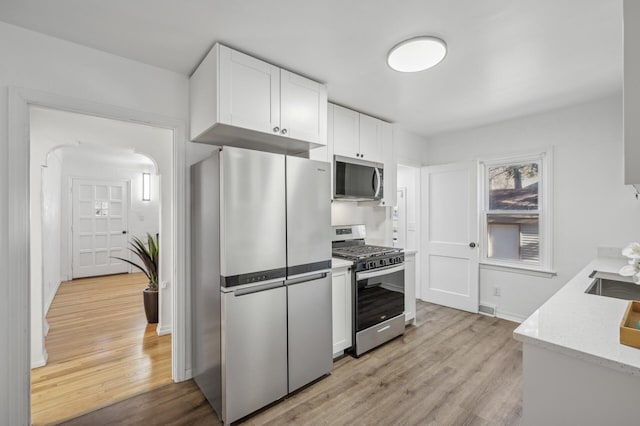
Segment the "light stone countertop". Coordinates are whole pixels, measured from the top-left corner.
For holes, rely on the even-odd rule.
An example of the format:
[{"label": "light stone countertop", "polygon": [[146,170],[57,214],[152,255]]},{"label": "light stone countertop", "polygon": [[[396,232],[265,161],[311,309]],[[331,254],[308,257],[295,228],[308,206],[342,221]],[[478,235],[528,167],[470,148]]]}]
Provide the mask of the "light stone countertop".
[{"label": "light stone countertop", "polygon": [[591,262],[517,328],[514,332],[514,337],[521,342],[535,345],[617,370],[627,374],[640,376],[640,349],[619,344],[619,327],[629,301],[584,293],[595,279],[588,277],[595,270],[605,272],[617,273],[626,262],[623,258],[611,258],[601,257]]},{"label": "light stone countertop", "polygon": [[413,249],[403,249],[403,250],[406,255],[415,255],[418,251],[419,250]]},{"label": "light stone countertop", "polygon": [[334,257],[333,259],[332,257],[332,269],[334,269],[344,267],[348,267],[354,264],[352,263],[354,262],[347,260],[343,259]]}]

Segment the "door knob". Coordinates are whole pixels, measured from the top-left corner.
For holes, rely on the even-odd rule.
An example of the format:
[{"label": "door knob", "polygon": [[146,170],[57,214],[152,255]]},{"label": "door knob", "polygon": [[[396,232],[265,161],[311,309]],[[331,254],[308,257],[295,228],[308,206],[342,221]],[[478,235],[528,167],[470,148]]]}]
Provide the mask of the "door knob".
[{"label": "door knob", "polygon": [[476,243],[474,242],[470,242],[469,245],[470,248],[474,248],[476,247]]}]

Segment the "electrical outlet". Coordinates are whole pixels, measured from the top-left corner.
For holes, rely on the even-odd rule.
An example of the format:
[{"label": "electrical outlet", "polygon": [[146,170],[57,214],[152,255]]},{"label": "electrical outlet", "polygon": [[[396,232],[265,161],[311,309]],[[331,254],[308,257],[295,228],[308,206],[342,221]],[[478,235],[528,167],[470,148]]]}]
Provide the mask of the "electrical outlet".
[{"label": "electrical outlet", "polygon": [[493,287],[494,291],[494,296],[499,297],[501,296],[501,288],[499,286],[495,286]]}]

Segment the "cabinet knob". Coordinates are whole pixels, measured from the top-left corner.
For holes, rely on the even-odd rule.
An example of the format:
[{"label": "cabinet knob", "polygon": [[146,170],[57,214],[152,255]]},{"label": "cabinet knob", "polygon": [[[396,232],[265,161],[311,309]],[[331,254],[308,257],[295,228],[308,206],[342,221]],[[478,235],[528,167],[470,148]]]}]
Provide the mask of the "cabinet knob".
[{"label": "cabinet knob", "polygon": [[474,248],[476,247],[476,243],[474,242],[470,242],[469,245],[470,248]]},{"label": "cabinet knob", "polygon": [[276,134],[277,133],[280,131],[280,128],[276,126],[276,127],[273,128],[273,130]]},{"label": "cabinet knob", "polygon": [[287,133],[287,129],[282,129],[281,133],[282,135],[286,135]]}]

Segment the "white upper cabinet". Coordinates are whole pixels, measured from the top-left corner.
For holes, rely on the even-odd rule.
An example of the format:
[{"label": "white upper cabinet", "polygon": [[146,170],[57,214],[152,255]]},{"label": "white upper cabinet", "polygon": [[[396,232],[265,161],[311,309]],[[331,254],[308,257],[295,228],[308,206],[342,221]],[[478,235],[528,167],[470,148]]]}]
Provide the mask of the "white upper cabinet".
[{"label": "white upper cabinet", "polygon": [[296,153],[327,144],[327,90],[323,85],[217,43],[190,78],[191,141],[235,146],[279,152]]},{"label": "white upper cabinet", "polygon": [[219,97],[219,122],[230,125],[261,132],[270,133],[275,128],[280,126],[280,69],[270,64],[224,46],[219,46],[219,70],[220,74]]},{"label": "white upper cabinet", "polygon": [[380,142],[382,153],[382,159],[380,162],[384,163],[383,196],[380,205],[387,207],[391,207],[396,205],[397,197],[397,165],[393,141],[392,125],[390,123],[382,122],[382,124],[378,126],[378,135]]},{"label": "white upper cabinet", "polygon": [[385,142],[385,130],[390,124],[358,112],[337,105],[329,104],[329,114],[333,114],[333,126],[329,128],[334,146],[334,154],[336,155],[364,160],[379,163],[383,163],[383,146]]},{"label": "white upper cabinet", "polygon": [[383,162],[382,148],[383,148],[384,128],[391,125],[390,124],[366,115],[360,113],[360,121],[359,125],[360,131],[360,139],[359,158],[369,161],[381,163]]},{"label": "white upper cabinet", "polygon": [[329,112],[332,116],[330,132],[334,148],[334,155],[357,158],[359,158],[360,146],[360,132],[359,121],[360,115],[358,112],[333,104],[329,104]]},{"label": "white upper cabinet", "polygon": [[327,133],[327,93],[326,86],[282,69],[280,73],[280,121],[281,133],[295,139],[311,142],[321,145],[326,145]]},{"label": "white upper cabinet", "polygon": [[624,174],[625,184],[631,184],[640,190],[640,122],[638,118],[640,114],[640,23],[640,3],[636,0],[625,0],[623,4],[624,10],[624,156]]}]

